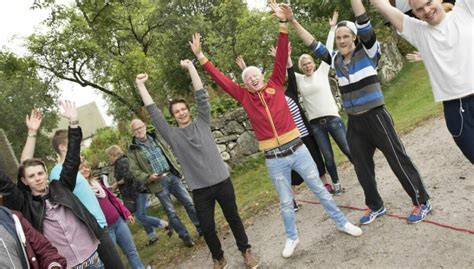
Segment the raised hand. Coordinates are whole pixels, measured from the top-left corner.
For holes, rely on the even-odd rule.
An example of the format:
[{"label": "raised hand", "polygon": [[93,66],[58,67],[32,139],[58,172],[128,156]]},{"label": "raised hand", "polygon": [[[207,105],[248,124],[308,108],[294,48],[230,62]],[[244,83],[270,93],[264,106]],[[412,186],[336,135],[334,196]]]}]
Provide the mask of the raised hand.
[{"label": "raised hand", "polygon": [[242,71],[243,70],[247,67],[245,62],[242,56],[240,54],[235,60],[235,62],[239,67]]},{"label": "raised hand", "polygon": [[193,67],[194,67],[193,63],[189,59],[185,59],[180,61],[180,66],[185,69],[188,70]]},{"label": "raised hand", "polygon": [[136,80],[135,80],[137,85],[143,85],[148,79],[148,75],[145,73],[141,73],[143,74],[139,74],[136,76]]},{"label": "raised hand", "polygon": [[65,101],[61,101],[61,105],[64,111],[61,115],[62,116],[66,118],[71,122],[73,121],[77,121],[78,117],[77,109],[75,103],[71,101],[67,100],[63,100]]},{"label": "raised hand", "polygon": [[332,18],[329,19],[329,24],[331,28],[336,27],[336,26],[338,22],[338,19],[339,13],[336,9],[336,11],[334,11]]},{"label": "raised hand", "polygon": [[[276,57],[276,51],[277,51],[276,47],[273,46],[269,49],[268,54],[269,55],[273,57]],[[291,42],[289,42],[288,45],[288,58],[290,58],[292,49]]]},{"label": "raised hand", "polygon": [[280,5],[275,2],[275,0],[270,0],[269,2],[269,6],[273,12],[273,15],[279,19],[281,21],[287,21],[287,19],[286,15],[280,6]]},{"label": "raised hand", "polygon": [[202,54],[201,41],[201,37],[200,33],[194,33],[192,37],[192,41],[189,41],[189,42],[191,49],[195,55],[195,56],[199,58]]},{"label": "raised hand", "polygon": [[292,10],[290,6],[286,4],[280,4],[279,6],[285,16],[286,20],[289,20],[287,21],[292,22],[294,19],[294,15]]},{"label": "raised hand", "polygon": [[28,129],[29,134],[36,134],[41,124],[42,120],[42,115],[40,111],[36,109],[32,109],[30,115],[26,115],[26,117],[25,121]]}]

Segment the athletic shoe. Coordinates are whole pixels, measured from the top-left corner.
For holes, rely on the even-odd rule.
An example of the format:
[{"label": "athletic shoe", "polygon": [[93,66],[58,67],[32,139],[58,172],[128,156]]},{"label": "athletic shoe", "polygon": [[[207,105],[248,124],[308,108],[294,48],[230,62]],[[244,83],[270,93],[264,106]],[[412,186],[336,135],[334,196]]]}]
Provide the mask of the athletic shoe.
[{"label": "athletic shoe", "polygon": [[325,185],[324,183],[324,186],[326,189],[330,194],[334,194],[334,190],[331,184],[326,183]]},{"label": "athletic shoe", "polygon": [[189,248],[194,246],[195,244],[193,240],[188,236],[187,236],[183,238],[182,239],[186,247],[190,247]]},{"label": "athletic shoe", "polygon": [[426,203],[421,205],[422,206],[414,206],[411,214],[408,216],[407,221],[412,224],[417,223],[423,220],[426,216],[428,214],[432,211],[432,206],[430,202],[428,200]]},{"label": "athletic shoe", "polygon": [[372,222],[377,218],[383,216],[386,212],[386,211],[385,207],[383,207],[378,210],[374,211],[370,209],[367,209],[364,215],[360,220],[360,224],[364,224],[362,225],[368,224]]},{"label": "athletic shoe", "polygon": [[228,268],[228,264],[225,258],[223,256],[222,258],[218,260],[214,259],[213,261],[214,261],[213,269],[226,269]]},{"label": "athletic shoe", "polygon": [[361,236],[363,232],[362,231],[359,227],[354,225],[350,222],[347,222],[342,228],[338,228],[338,230],[339,230],[346,233],[356,237]]},{"label": "athletic shoe", "polygon": [[288,258],[292,256],[294,252],[295,249],[299,243],[299,239],[298,238],[295,240],[287,239],[283,250],[282,252],[282,256],[285,258]]},{"label": "athletic shoe", "polygon": [[147,245],[150,246],[154,244],[158,241],[159,241],[159,238],[157,237],[150,239],[149,240]]},{"label": "athletic shoe", "polygon": [[294,211],[296,212],[300,209],[301,205],[296,202],[297,201],[293,199],[293,203]]},{"label": "athletic shoe", "polygon": [[258,262],[253,256],[250,249],[246,249],[246,251],[242,253],[244,260],[244,262],[247,267],[247,268],[252,269],[258,268]]},{"label": "athletic shoe", "polygon": [[343,193],[343,189],[340,183],[334,183],[334,195],[341,195]]}]

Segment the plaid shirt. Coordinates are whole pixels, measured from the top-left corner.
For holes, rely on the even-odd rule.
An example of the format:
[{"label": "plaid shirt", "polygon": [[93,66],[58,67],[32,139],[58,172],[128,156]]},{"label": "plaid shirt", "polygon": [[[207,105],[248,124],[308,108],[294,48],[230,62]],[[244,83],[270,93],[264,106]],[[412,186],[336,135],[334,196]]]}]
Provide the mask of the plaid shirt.
[{"label": "plaid shirt", "polygon": [[161,148],[155,142],[151,137],[147,135],[147,141],[144,143],[137,139],[137,143],[144,153],[152,168],[154,173],[161,174],[170,170],[170,167],[166,158]]}]

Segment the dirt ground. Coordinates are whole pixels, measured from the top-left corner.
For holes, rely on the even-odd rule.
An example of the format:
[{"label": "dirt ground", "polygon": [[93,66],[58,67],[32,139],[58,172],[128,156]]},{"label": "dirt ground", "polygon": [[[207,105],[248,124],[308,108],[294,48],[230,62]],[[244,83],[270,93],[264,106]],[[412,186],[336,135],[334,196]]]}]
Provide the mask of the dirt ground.
[{"label": "dirt ground", "polygon": [[[378,219],[368,225],[362,226],[364,234],[358,239],[337,231],[334,222],[328,218],[319,204],[303,203],[301,210],[297,214],[297,224],[299,231],[300,244],[291,258],[285,259],[280,256],[285,239],[283,224],[278,209],[278,205],[274,205],[265,213],[249,220],[246,226],[253,252],[260,261],[260,268],[474,268],[474,235],[441,227],[430,223],[407,224],[405,220],[387,216]],[[448,225],[474,230],[474,166],[467,161],[455,144],[448,132],[442,118],[435,118],[424,123],[401,138],[409,155],[418,167],[432,200],[433,213],[426,219]],[[411,210],[411,201],[392,172],[382,154],[377,152],[375,158],[378,187],[386,206],[388,213],[407,217]],[[338,205],[347,205],[364,208],[364,196],[351,165],[347,164],[339,169],[341,181],[346,190],[345,194],[334,197]],[[194,253],[190,259],[181,263],[177,268],[212,268],[212,260],[206,245],[202,244]],[[236,247],[232,234],[221,235],[226,258],[229,263],[229,268],[245,268],[241,256]],[[350,209],[342,209],[351,222],[356,223],[364,212]],[[313,195],[304,186],[296,198],[303,200],[315,200]]]}]

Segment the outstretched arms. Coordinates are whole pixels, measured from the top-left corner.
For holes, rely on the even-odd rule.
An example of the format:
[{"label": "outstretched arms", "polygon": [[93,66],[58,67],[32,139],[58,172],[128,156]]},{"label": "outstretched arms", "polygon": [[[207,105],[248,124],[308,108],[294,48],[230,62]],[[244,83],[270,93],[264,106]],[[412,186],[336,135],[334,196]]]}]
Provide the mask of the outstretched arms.
[{"label": "outstretched arms", "polygon": [[20,162],[22,162],[26,160],[34,157],[35,148],[36,142],[36,137],[40,126],[42,121],[42,115],[40,111],[36,109],[32,109],[30,115],[26,115],[26,119],[25,120],[28,130],[27,140],[26,141],[20,158]]},{"label": "outstretched arms", "polygon": [[145,106],[147,106],[153,104],[154,102],[147,89],[145,85],[145,83],[148,79],[148,75],[145,73],[141,73],[143,74],[138,74],[136,77],[136,84],[139,91],[139,93],[143,101]]},{"label": "outstretched arms", "polygon": [[398,32],[403,32],[403,20],[405,15],[399,10],[395,7],[390,4],[389,0],[370,0],[371,4],[396,28]]},{"label": "outstretched arms", "polygon": [[183,68],[188,71],[191,77],[192,82],[194,90],[196,91],[202,89],[203,89],[203,84],[199,75],[193,63],[188,59],[184,59],[186,60],[181,60],[180,64],[182,68]]},{"label": "outstretched arms", "polygon": [[302,26],[299,23],[294,17],[293,11],[292,11],[291,7],[285,4],[281,4],[280,6],[284,13],[288,21],[292,25],[295,30],[295,31],[298,36],[303,42],[305,45],[310,46],[312,43],[316,43],[317,41],[313,35],[312,35]]}]

